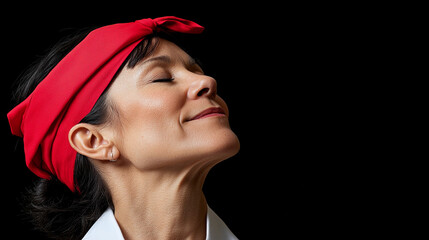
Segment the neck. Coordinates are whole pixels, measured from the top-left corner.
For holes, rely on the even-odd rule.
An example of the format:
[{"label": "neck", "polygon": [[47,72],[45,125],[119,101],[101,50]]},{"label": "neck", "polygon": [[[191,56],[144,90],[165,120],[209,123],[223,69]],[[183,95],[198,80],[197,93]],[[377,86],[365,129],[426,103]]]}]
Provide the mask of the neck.
[{"label": "neck", "polygon": [[165,171],[150,171],[142,172],[135,169],[131,170],[128,168],[126,178],[117,176],[109,179],[116,179],[115,183],[109,181],[109,186],[111,186],[112,197],[115,208],[115,216],[120,226],[125,239],[129,240],[138,239],[205,239],[206,229],[206,220],[207,204],[202,189],[203,183],[209,170],[192,169]]}]

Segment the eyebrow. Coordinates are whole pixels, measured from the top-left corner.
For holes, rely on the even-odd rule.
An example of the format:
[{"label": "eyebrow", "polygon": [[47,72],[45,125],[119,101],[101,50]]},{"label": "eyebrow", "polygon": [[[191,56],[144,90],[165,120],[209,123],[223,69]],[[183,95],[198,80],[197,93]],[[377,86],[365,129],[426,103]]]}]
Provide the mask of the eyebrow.
[{"label": "eyebrow", "polygon": [[170,57],[166,55],[162,55],[160,56],[159,56],[147,59],[148,60],[143,61],[140,65],[148,64],[148,63],[156,61],[161,61],[167,63],[171,63],[172,61]]},{"label": "eyebrow", "polygon": [[[152,62],[160,61],[166,63],[166,64],[170,64],[172,63],[172,59],[167,55],[163,55],[151,58],[150,58],[144,61],[139,64],[140,66],[151,63]],[[184,63],[185,65],[189,67],[197,65],[202,72],[202,67],[201,62],[197,59],[194,58],[190,56],[189,57]]]}]

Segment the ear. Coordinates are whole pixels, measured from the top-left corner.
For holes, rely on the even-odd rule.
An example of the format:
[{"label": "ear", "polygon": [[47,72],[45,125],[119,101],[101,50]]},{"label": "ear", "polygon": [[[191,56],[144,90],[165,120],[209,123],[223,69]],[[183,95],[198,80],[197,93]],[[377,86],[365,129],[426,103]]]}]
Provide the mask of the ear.
[{"label": "ear", "polygon": [[118,159],[119,155],[119,152],[116,148],[112,142],[104,138],[97,128],[93,125],[84,123],[79,123],[70,129],[69,134],[69,142],[72,147],[79,153],[92,159],[101,160],[111,160]]}]

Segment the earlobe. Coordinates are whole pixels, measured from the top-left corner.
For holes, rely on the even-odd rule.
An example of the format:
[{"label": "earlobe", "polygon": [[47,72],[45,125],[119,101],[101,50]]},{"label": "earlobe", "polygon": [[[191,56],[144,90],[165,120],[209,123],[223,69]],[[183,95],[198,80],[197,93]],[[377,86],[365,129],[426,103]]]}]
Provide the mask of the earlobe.
[{"label": "earlobe", "polygon": [[106,140],[94,125],[84,123],[80,123],[71,128],[69,132],[69,142],[73,149],[74,149],[79,153],[92,159],[101,160],[110,160],[111,158],[112,148],[114,148],[113,143],[107,139]]}]

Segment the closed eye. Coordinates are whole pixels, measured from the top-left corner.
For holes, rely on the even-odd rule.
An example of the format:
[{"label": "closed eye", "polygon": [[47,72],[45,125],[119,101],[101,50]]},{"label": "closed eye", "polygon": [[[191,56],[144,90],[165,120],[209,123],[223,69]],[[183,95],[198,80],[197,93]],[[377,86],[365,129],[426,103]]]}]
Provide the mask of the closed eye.
[{"label": "closed eye", "polygon": [[159,79],[156,79],[152,81],[152,83],[159,82],[171,82],[175,79],[173,78],[163,78]]}]

